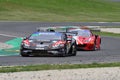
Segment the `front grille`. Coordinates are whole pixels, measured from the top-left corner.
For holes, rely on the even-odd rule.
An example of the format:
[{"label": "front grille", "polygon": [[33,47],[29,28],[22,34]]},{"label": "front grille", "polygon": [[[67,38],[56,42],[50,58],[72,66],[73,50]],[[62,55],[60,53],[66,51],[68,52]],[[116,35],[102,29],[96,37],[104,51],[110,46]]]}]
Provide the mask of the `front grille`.
[{"label": "front grille", "polygon": [[84,45],[77,45],[77,47],[86,47],[86,44],[82,44]]},{"label": "front grille", "polygon": [[33,52],[38,53],[47,53],[47,51],[45,50],[33,50]]},{"label": "front grille", "polygon": [[45,45],[50,45],[52,43],[50,42],[33,42],[30,44],[35,44],[38,45],[36,44]]}]

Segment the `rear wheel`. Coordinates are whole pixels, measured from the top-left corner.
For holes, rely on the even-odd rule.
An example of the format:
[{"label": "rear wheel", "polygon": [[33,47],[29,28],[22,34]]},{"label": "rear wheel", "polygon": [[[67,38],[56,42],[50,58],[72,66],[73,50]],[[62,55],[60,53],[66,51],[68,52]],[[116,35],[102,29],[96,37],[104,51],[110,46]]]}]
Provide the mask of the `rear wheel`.
[{"label": "rear wheel", "polygon": [[96,34],[95,39],[93,48],[93,52],[94,51],[102,49],[100,47],[101,41],[101,37],[99,43],[98,42],[98,36]]},{"label": "rear wheel", "polygon": [[101,45],[100,47],[101,43],[101,39],[100,37],[100,41],[98,45],[99,45],[98,50],[101,50]]},{"label": "rear wheel", "polygon": [[94,43],[93,48],[92,50],[95,51],[97,50],[96,45],[96,43]]},{"label": "rear wheel", "polygon": [[95,43],[94,42],[93,51],[100,50],[100,48],[101,50],[100,45],[99,46]]}]

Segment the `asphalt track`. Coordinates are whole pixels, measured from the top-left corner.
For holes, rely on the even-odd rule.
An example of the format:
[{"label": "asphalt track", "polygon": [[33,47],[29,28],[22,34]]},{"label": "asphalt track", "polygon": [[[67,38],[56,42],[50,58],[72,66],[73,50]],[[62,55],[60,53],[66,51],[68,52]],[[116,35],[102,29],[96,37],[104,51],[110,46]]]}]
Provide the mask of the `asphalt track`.
[{"label": "asphalt track", "polygon": [[[119,44],[120,38],[104,37],[102,37],[101,50],[99,51],[79,51],[77,52],[77,56],[61,57],[51,57],[47,56],[41,57],[22,57],[18,55],[8,56],[0,56],[0,66],[15,65],[23,65],[40,64],[65,64],[63,63],[72,64],[80,64],[84,63],[84,64],[88,63],[101,62],[120,62],[120,42]],[[51,26],[51,24],[56,26],[60,25],[60,23],[48,23],[32,22],[0,22],[0,42],[4,42],[11,39],[15,37],[21,37],[26,36],[35,31],[38,26]],[[109,26],[111,24],[115,26],[116,25],[120,25],[119,23],[107,23],[109,24],[104,23],[105,25]],[[68,23],[66,24],[72,25],[76,25],[76,23]],[[102,22],[101,25],[99,22],[98,25],[104,26]],[[79,25],[82,25],[86,23],[83,23],[79,23]],[[86,25],[90,24],[93,25],[93,24],[87,22]],[[67,23],[61,23],[62,26],[63,25]],[[95,25],[97,26],[97,22],[96,24],[94,24]]]}]

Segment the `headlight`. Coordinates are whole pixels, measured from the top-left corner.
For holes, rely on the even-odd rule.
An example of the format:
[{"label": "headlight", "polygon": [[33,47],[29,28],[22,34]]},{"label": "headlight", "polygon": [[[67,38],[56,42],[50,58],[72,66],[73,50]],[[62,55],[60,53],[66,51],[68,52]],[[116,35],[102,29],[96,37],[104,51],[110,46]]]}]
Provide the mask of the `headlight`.
[{"label": "headlight", "polygon": [[58,48],[60,46],[58,44],[56,45],[51,46],[54,48]]},{"label": "headlight", "polygon": [[28,48],[30,45],[30,43],[28,39],[27,40],[23,40],[22,43],[22,45],[26,48]]},{"label": "headlight", "polygon": [[30,46],[31,45],[23,44],[24,49],[25,48],[29,48]]},{"label": "headlight", "polygon": [[52,47],[53,48],[60,48],[64,47],[65,42],[63,41],[51,41],[53,42]]},{"label": "headlight", "polygon": [[90,40],[86,40],[84,41],[85,43],[94,44],[94,41]]},{"label": "headlight", "polygon": [[52,48],[59,48],[64,47],[64,44],[55,44],[57,45],[53,45]]},{"label": "headlight", "polygon": [[85,42],[91,42],[93,40],[90,38],[85,40],[83,41]]}]

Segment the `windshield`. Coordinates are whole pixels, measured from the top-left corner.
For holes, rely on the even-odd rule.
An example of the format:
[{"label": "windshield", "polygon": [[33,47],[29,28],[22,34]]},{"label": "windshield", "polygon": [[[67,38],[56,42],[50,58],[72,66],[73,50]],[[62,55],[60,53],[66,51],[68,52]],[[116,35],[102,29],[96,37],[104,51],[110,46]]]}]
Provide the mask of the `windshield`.
[{"label": "windshield", "polygon": [[78,31],[78,34],[76,35],[86,37],[90,37],[91,34],[89,30],[82,30]]},{"label": "windshield", "polygon": [[32,34],[29,39],[33,39],[42,40],[60,40],[61,38],[61,34],[59,33],[47,32],[39,32]]},{"label": "windshield", "polygon": [[74,30],[76,31],[72,30],[74,31],[69,31],[77,34],[77,36],[90,37],[91,33],[89,30]]}]

